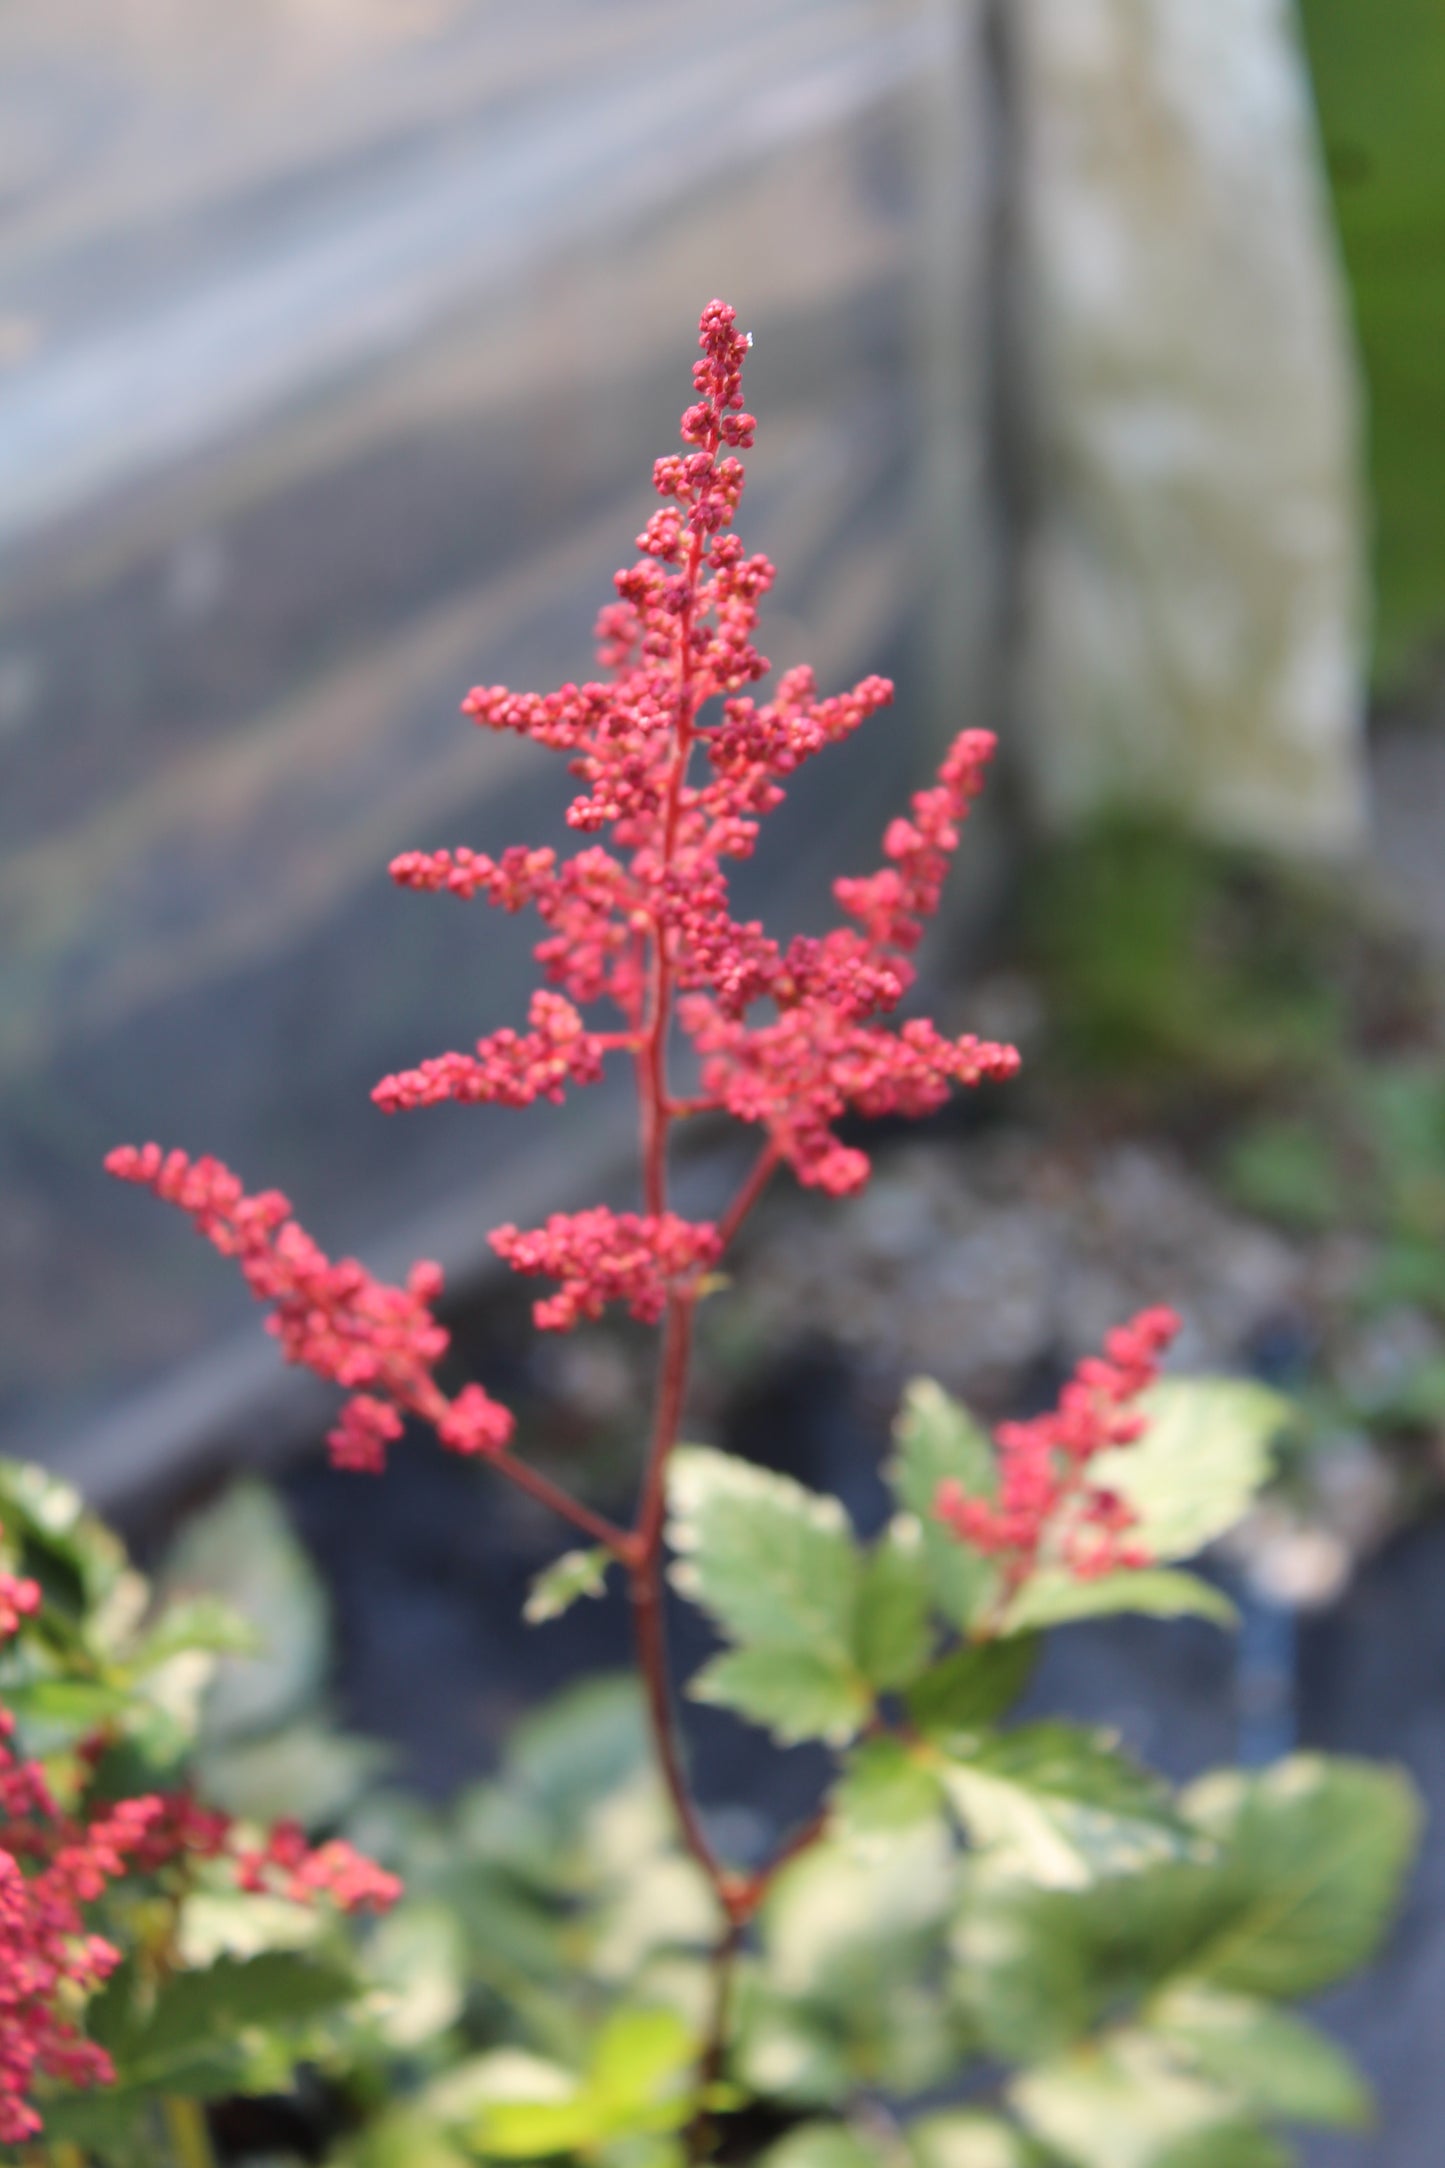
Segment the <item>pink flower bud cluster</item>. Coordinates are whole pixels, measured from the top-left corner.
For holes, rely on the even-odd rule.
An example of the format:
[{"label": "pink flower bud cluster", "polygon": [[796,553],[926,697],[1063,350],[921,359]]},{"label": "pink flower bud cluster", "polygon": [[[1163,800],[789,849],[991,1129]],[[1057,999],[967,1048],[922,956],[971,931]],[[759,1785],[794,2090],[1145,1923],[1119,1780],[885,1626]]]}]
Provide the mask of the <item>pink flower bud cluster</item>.
[{"label": "pink flower bud cluster", "polygon": [[0,1643],[17,1633],[23,1619],[35,1613],[39,1608],[41,1597],[39,1585],[32,1579],[0,1570]]},{"label": "pink flower bud cluster", "polygon": [[218,1160],[147,1146],[118,1148],[106,1158],[107,1171],[179,1206],[222,1254],[235,1257],[254,1296],[274,1306],[267,1323],[287,1359],[352,1393],[328,1439],[337,1465],[375,1473],[384,1466],[386,1446],[401,1435],[401,1414],[415,1413],[434,1425],[445,1444],[462,1453],[503,1451],[512,1435],[513,1417],[475,1385],[449,1401],[432,1376],[448,1345],[448,1335],[430,1308],[442,1291],[442,1273],[434,1263],[417,1262],[402,1289],[377,1281],[355,1259],[329,1260],[291,1215],[290,1201],[277,1190],[247,1196],[238,1178]]},{"label": "pink flower bud cluster", "polygon": [[343,1840],[333,1838],[313,1849],[299,1824],[284,1821],[274,1825],[261,1846],[241,1849],[236,1853],[236,1876],[239,1886],[247,1891],[281,1896],[300,1904],[324,1897],[344,1912],[388,1909],[402,1894],[402,1882]]},{"label": "pink flower bud cluster", "polygon": [[1151,1563],[1147,1549],[1130,1535],[1137,1517],[1119,1495],[1090,1480],[1089,1467],[1099,1453],[1135,1442],[1147,1428],[1146,1418],[1130,1406],[1158,1375],[1161,1358],[1180,1328],[1177,1313],[1162,1306],[1145,1310],[1106,1337],[1104,1356],[1084,1358],[1063,1390],[1055,1409],[1028,1421],[1001,1424],[994,1433],[1000,1467],[997,1502],[970,1496],[954,1478],[940,1484],[934,1505],[938,1515],[965,1544],[1004,1563],[1010,1585],[1017,1586],[1041,1564],[1061,1565],[1082,1580]]},{"label": "pink flower bud cluster", "polygon": [[533,1317],[540,1330],[566,1331],[585,1318],[596,1319],[608,1302],[623,1302],[638,1321],[653,1324],[663,1315],[669,1287],[713,1266],[721,1252],[718,1231],[711,1223],[691,1223],[670,1212],[659,1216],[617,1213],[601,1206],[572,1215],[554,1214],[543,1229],[523,1233],[510,1224],[495,1228],[490,1239],[497,1253],[520,1274],[549,1276],[562,1282],[558,1293],[535,1304]]},{"label": "pink flower bud cluster", "polygon": [[25,1873],[10,1827],[13,1811],[43,1789],[43,1780],[32,1765],[17,1763],[3,1741],[9,1724],[0,1724],[0,2144],[21,2145],[41,2128],[41,2118],[28,2097],[38,2072],[80,2087],[109,2081],[114,2075],[109,2056],[82,2036],[75,2014],[82,2000],[104,1982],[121,1955],[110,1942],[86,1929],[81,1908],[102,1892],[110,1875],[123,1871],[125,1846],[138,1817],[121,1809],[57,1845],[36,1871]]},{"label": "pink flower bud cluster", "polygon": [[531,1030],[522,1036],[506,1027],[478,1042],[475,1056],[452,1053],[424,1061],[417,1069],[386,1077],[373,1089],[372,1098],[386,1113],[452,1101],[471,1104],[491,1102],[520,1109],[540,1098],[561,1101],[567,1083],[583,1085],[599,1081],[607,1040],[586,1030],[577,1009],[564,996],[543,990],[533,995],[530,1014]]}]

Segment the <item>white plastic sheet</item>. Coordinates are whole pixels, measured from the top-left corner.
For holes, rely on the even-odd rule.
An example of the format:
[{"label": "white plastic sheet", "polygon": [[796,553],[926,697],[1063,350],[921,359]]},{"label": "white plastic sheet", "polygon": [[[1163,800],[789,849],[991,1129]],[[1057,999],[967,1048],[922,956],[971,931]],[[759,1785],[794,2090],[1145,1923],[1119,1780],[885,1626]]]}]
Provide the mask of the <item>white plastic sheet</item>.
[{"label": "white plastic sheet", "polygon": [[1033,794],[1055,824],[1110,802],[1166,804],[1206,829],[1302,852],[1345,849],[1360,837],[1364,616],[1355,382],[1308,90],[1291,10],[1282,0],[1013,0],[1024,132],[1018,160],[1025,255],[1024,333],[1038,493],[1023,580],[1022,705]]}]

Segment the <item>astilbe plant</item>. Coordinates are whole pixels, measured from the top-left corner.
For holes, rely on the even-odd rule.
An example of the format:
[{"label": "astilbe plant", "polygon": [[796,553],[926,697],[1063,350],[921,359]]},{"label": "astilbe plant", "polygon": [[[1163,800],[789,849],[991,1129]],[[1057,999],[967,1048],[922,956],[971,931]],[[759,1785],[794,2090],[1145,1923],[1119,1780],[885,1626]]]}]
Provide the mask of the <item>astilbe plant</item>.
[{"label": "astilbe plant", "polygon": [[[836,1199],[856,1194],[871,1171],[849,1118],[932,1115],[953,1091],[1015,1073],[1012,1047],[947,1033],[908,1009],[916,951],[995,744],[967,729],[883,838],[880,869],[833,884],[839,919],[826,933],[783,940],[732,912],[727,868],[750,855],[789,778],[892,702],[882,677],[824,696],[806,666],[785,671],[765,701],[749,691],[770,669],[753,640],[774,568],[733,533],[755,422],[741,402],[747,346],[728,306],[704,310],[681,451],[656,463],[656,508],[597,628],[603,677],[542,695],[478,686],[463,707],[480,728],[517,733],[563,754],[580,786],[566,813],[579,847],[409,850],[390,869],[400,886],[539,914],[542,977],[526,1022],[382,1080],[373,1096],[388,1113],[451,1101],[523,1107],[597,1083],[610,1063],[631,1065],[640,1115],[640,1197],[628,1212],[596,1205],[490,1238],[511,1269],[555,1283],[534,1311],[539,1330],[564,1333],[617,1304],[660,1333],[655,1406],[634,1518],[621,1526],[565,1492],[518,1453],[513,1416],[480,1383],[444,1390],[440,1271],[422,1262],[399,1288],[322,1254],[275,1191],[251,1196],[223,1165],[150,1144],[114,1151],[109,1170],[183,1209],[219,1251],[237,1260],[285,1354],[345,1391],[329,1445],[339,1467],[379,1473],[409,1417],[553,1508],[595,1548],[560,1562],[537,1609],[546,1615],[616,1565],[627,1579],[654,1754],[680,1838],[708,1892],[716,1925],[684,2074],[620,2129],[578,2079],[566,2100],[477,2097],[462,2158],[700,2159],[747,2095],[846,2105],[850,2084],[793,2091],[746,2049],[747,2011],[768,2004],[749,1938],[809,1863],[843,1842],[906,1841],[940,1814],[966,1839],[975,1907],[998,1911],[992,1966],[1008,1941],[1010,1891],[1063,1901],[1113,1878],[1188,1877],[1249,1803],[1185,1813],[1103,1740],[1058,1724],[996,1729],[1025,1680],[1037,1628],[1108,1610],[1226,1613],[1218,1592],[1173,1565],[1236,1517],[1265,1472],[1264,1438],[1280,1415],[1270,1396],[1195,1402],[1154,1381],[1178,1320],[1161,1306],[1120,1327],[1070,1381],[1055,1411],[986,1436],[934,1387],[910,1393],[891,1477],[900,1512],[871,1550],[860,1548],[835,1503],[724,1455],[681,1444],[696,1314],[755,1204],[780,1170]],[[669,1549],[672,1579],[731,1644],[692,1686],[788,1742],[820,1738],[845,1755],[843,1781],[815,1817],[762,1860],[728,1861],[690,1787],[669,1678],[663,1608]],[[1031,2137],[978,2108],[958,2122],[949,2161],[1115,2160],[1090,2140],[1087,2084],[1066,2068],[1022,2081],[1011,2101]],[[679,1125],[720,1115],[758,1133],[752,1168],[716,1220],[691,1220],[674,1208],[671,1159]],[[1177,2122],[1238,2134],[1280,2103],[1230,2075],[1227,2043],[1210,2059],[1178,2017],[1162,2055],[1194,2104]],[[849,2133],[831,2124],[791,2141],[797,2163],[934,2157],[880,2110]],[[977,2053],[1036,2060],[1039,2027],[1002,2028],[992,2004],[953,2035],[942,2065],[903,2060],[925,2088]],[[1226,2029],[1250,1980],[1222,1965],[1198,1971],[1195,2033]],[[1408,1840],[1392,1807],[1394,1839],[1342,1962],[1357,1962],[1377,1928]],[[1117,1993],[1043,2035],[1056,2049],[1114,2016]],[[870,2090],[909,2090],[884,2059]],[[1165,2162],[1160,2148],[1131,2140],[1130,2163]],[[1218,1453],[1219,1478],[1200,1487],[1197,1457]],[[1084,2135],[1071,2151],[1069,2083]],[[955,2019],[969,1997],[937,1987]],[[1261,2162],[1262,2151],[1190,2157]]]},{"label": "astilbe plant", "polygon": [[[745,691],[770,669],[754,643],[759,605],[776,575],[731,532],[755,428],[740,391],[748,340],[721,301],[702,314],[694,402],[681,417],[684,452],[657,461],[653,481],[664,502],[637,539],[643,557],[615,577],[618,600],[600,614],[597,642],[608,678],[540,695],[477,686],[462,708],[481,728],[515,732],[566,754],[583,787],[566,812],[579,835],[611,834],[613,850],[589,842],[568,859],[549,848],[513,847],[496,859],[464,849],[403,853],[391,868],[400,885],[536,909],[548,930],[536,953],[551,987],[535,994],[526,1033],[509,1028],[381,1082],[372,1096],[388,1111],[454,1100],[523,1106],[599,1080],[610,1054],[632,1061],[640,1104],[643,1211],[554,1213],[540,1230],[497,1227],[491,1244],[512,1269],[560,1283],[533,1313],[540,1330],[567,1330],[616,1302],[663,1332],[653,1438],[634,1526],[614,1529],[514,1457],[512,1416],[477,1384],[448,1399],[433,1376],[448,1340],[431,1307],[442,1287],[439,1267],[417,1263],[403,1289],[382,1286],[351,1259],[333,1265],[295,1221],[279,1192],[249,1196],[224,1165],[150,1145],[113,1151],[108,1169],[180,1206],[222,1253],[236,1258],[286,1356],[350,1392],[328,1442],[338,1466],[379,1472],[407,1413],[423,1418],[452,1451],[484,1456],[606,1546],[627,1569],[662,1764],[685,1835],[730,1922],[740,1927],[759,1904],[767,1875],[734,1876],[717,1860],[686,1785],[670,1712],[663,1641],[662,1584],[667,1470],[683,1414],[697,1301],[777,1168],[837,1197],[857,1192],[869,1177],[867,1154],[837,1136],[844,1115],[933,1114],[954,1086],[1013,1075],[1016,1050],[971,1036],[949,1039],[923,1018],[892,1021],[915,976],[910,963],[995,744],[988,732],[964,731],[930,787],[886,831],[882,870],[834,884],[847,924],[785,944],[730,914],[726,862],[751,856],[762,818],[782,801],[784,780],[892,701],[892,684],[873,675],[843,695],[820,697],[806,665],[788,671],[762,706]],[[669,1207],[669,1144],[678,1123],[720,1111],[761,1130],[753,1169],[719,1222],[689,1222]],[[681,1100],[668,1067],[675,1024],[700,1056],[700,1089]],[[581,1007],[613,1011],[612,1029],[589,1029]]]},{"label": "astilbe plant", "polygon": [[[42,1570],[105,1580],[111,1618],[76,1616],[44,1593],[40,1578],[0,1563],[0,2145],[20,2145],[41,2133],[46,2120],[36,2102],[36,2087],[57,2081],[73,2091],[113,2085],[118,2074],[108,2045],[85,2031],[86,2008],[108,1982],[150,2005],[176,1963],[175,1934],[187,1896],[201,1884],[280,1899],[284,1907],[332,1906],[337,1912],[385,1911],[401,1893],[398,1881],[337,1837],[314,1847],[292,1822],[261,1829],[203,1804],[177,1762],[183,1727],[165,1706],[166,1684],[220,1647],[240,1645],[240,1623],[212,1607],[176,1607],[138,1633],[133,1611],[144,1606],[143,1584],[119,1567],[119,1548],[106,1532],[83,1529],[74,1495],[36,1472],[0,1464],[0,1562],[27,1551]],[[146,1979],[119,1981],[123,1966],[135,1972],[137,1920],[142,1920]],[[16,1743],[21,1728],[38,1728],[50,1751],[23,1752]],[[168,2102],[182,2124],[192,2111],[188,2099]],[[11,1518],[26,1523],[12,1541]]]}]

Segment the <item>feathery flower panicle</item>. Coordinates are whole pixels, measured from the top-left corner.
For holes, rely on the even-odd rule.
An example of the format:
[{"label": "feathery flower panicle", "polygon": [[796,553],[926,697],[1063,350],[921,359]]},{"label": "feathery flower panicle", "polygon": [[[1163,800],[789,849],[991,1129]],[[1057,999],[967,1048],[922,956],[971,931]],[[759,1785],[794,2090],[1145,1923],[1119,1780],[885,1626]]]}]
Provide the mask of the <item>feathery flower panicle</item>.
[{"label": "feathery flower panicle", "polygon": [[[620,1301],[645,1322],[697,1288],[721,1251],[716,1229],[682,1223],[663,1203],[665,1132],[675,1119],[719,1112],[763,1131],[768,1166],[787,1162],[800,1182],[842,1196],[869,1177],[868,1155],[836,1133],[847,1116],[931,1115],[955,1089],[1014,1074],[1014,1049],[894,1016],[912,986],[915,949],[995,744],[988,732],[963,731],[931,784],[885,832],[882,870],[834,884],[843,923],[785,943],[731,911],[727,863],[749,857],[789,778],[892,703],[892,684],[873,674],[841,693],[821,695],[806,665],[784,671],[766,701],[750,690],[771,666],[756,644],[758,610],[776,574],[732,532],[756,424],[742,404],[742,371],[750,343],[722,301],[704,309],[681,448],[654,464],[659,497],[596,625],[601,677],[543,694],[478,684],[462,705],[479,728],[522,735],[565,754],[580,788],[566,817],[584,841],[574,853],[516,843],[496,857],[465,847],[401,853],[390,866],[397,885],[536,911],[545,931],[534,952],[548,986],[533,997],[527,1031],[502,1026],[466,1052],[440,1053],[379,1082],[372,1097],[388,1113],[454,1101],[524,1107],[600,1081],[608,1057],[623,1053],[635,1064],[649,1142],[644,1214],[577,1213],[530,1232],[500,1228],[493,1246],[517,1271],[557,1278],[559,1293],[536,1306],[539,1326],[562,1331]],[[509,1418],[483,1395],[451,1407],[431,1379],[446,1337],[429,1313],[428,1267],[403,1290],[382,1289],[354,1264],[329,1265],[274,1194],[248,1200],[224,1169],[147,1149],[112,1155],[113,1170],[181,1203],[275,1309],[271,1324],[286,1354],[354,1392],[330,1437],[338,1465],[380,1469],[405,1412],[425,1416],[457,1450],[493,1452],[508,1442]],[[701,1090],[683,1103],[669,1099],[665,1062],[674,1027],[693,1042]],[[602,1029],[582,1012],[602,1002],[614,1015]]]},{"label": "feathery flower panicle", "polygon": [[1082,1580],[1152,1563],[1147,1547],[1130,1535],[1138,1517],[1117,1494],[1090,1479],[1090,1463],[1102,1452],[1138,1441],[1147,1421],[1131,1404],[1158,1376],[1161,1359],[1181,1326],[1175,1311],[1154,1306],[1107,1335],[1103,1357],[1085,1357],[1063,1388],[1056,1408],[1029,1421],[1001,1423],[994,1432],[999,1458],[999,1489],[996,1503],[968,1495],[954,1478],[939,1484],[935,1512],[965,1544],[1002,1561],[1011,1585],[1019,1585],[1041,1563],[1057,1563]]},{"label": "feathery flower panicle", "polygon": [[[683,451],[657,461],[653,483],[666,500],[636,538],[643,557],[616,575],[617,598],[598,620],[599,659],[611,677],[541,695],[478,685],[463,708],[481,727],[520,733],[566,753],[584,786],[567,819],[588,836],[610,828],[612,848],[591,844],[571,860],[518,845],[496,860],[468,850],[404,853],[391,868],[400,885],[482,897],[511,911],[531,903],[552,932],[536,951],[545,971],[580,1005],[607,998],[621,1014],[622,1030],[597,1034],[568,1009],[565,1044],[534,1008],[531,1034],[496,1033],[472,1055],[441,1055],[377,1088],[388,1109],[464,1097],[518,1104],[598,1079],[612,1050],[644,1060],[648,1034],[664,1035],[674,1015],[700,1055],[702,1092],[679,1113],[723,1112],[765,1130],[772,1152],[804,1182],[843,1195],[867,1180],[867,1156],[835,1135],[843,1117],[933,1113],[953,1088],[1014,1073],[1015,1050],[969,1037],[949,1040],[923,1021],[887,1022],[914,979],[907,952],[917,945],[995,742],[985,731],[963,732],[936,780],[885,833],[883,871],[835,884],[838,903],[854,924],[782,946],[758,923],[732,917],[725,862],[752,855],[762,819],[782,801],[785,780],[892,702],[892,684],[873,674],[843,693],[822,697],[807,666],[792,667],[761,704],[747,690],[769,667],[754,642],[758,609],[776,575],[766,558],[748,554],[731,529],[745,480],[735,452],[751,444],[756,424],[742,409],[741,375],[748,343],[721,302],[702,312],[694,401],[682,418]],[[657,1214],[619,1230],[585,1214],[569,1249],[555,1221],[529,1238],[505,1228],[495,1245],[519,1271],[551,1271],[565,1283],[557,1301],[539,1306],[539,1322],[559,1329],[622,1299],[641,1317],[659,1314],[670,1266],[650,1274],[615,1269],[615,1244],[663,1237]]]},{"label": "feathery flower panicle", "polygon": [[218,1160],[164,1152],[153,1144],[115,1149],[106,1160],[107,1171],[179,1206],[222,1254],[235,1257],[254,1296],[274,1306],[266,1324],[280,1344],[284,1358],[353,1393],[328,1439],[338,1466],[380,1472],[387,1444],[400,1435],[402,1413],[412,1413],[433,1424],[445,1443],[462,1452],[502,1451],[512,1435],[511,1414],[473,1388],[453,1402],[437,1386],[433,1374],[450,1338],[431,1310],[444,1284],[439,1266],[423,1261],[413,1266],[403,1289],[377,1281],[354,1258],[330,1261],[294,1219],[288,1198],[276,1190],[248,1197],[237,1177]]}]

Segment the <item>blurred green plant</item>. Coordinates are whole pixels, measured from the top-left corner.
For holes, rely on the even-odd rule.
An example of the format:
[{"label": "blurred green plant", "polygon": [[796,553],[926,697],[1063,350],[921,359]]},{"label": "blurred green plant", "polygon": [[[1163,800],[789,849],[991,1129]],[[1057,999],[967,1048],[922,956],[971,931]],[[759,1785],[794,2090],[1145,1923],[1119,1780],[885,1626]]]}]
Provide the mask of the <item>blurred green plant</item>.
[{"label": "blurred green plant", "polygon": [[[208,2168],[211,2156],[201,2101],[284,2086],[326,2035],[326,2020],[364,1990],[352,1931],[336,1910],[310,1901],[327,1883],[268,1873],[272,1813],[292,1814],[306,1793],[291,1780],[252,1786],[243,1821],[230,1821],[196,1802],[208,1761],[237,1768],[251,1751],[264,1758],[281,1705],[275,1685],[287,1675],[286,1714],[311,1681],[298,1678],[296,1652],[282,1638],[318,1597],[281,1544],[261,1567],[273,1596],[285,1581],[294,1599],[270,1609],[270,1653],[262,1656],[256,1623],[201,1585],[154,1590],[71,1487],[34,1466],[0,1462],[0,1589],[32,1591],[0,1644],[0,1865],[32,1865],[30,1882],[7,1881],[0,2021],[7,2056],[41,2016],[25,1974],[37,1927],[8,1910],[18,1890],[48,1891],[68,1859],[91,1858],[80,1885],[87,1934],[103,1936],[113,1953],[97,1992],[72,1979],[55,1990],[63,2022],[83,2021],[85,2039],[109,2059],[109,2083],[62,2084],[52,2050],[42,2052],[43,2160],[65,2168],[93,2159],[121,2168]],[[288,1828],[278,1839],[289,1869],[306,1862],[361,1867],[376,1890],[385,1880],[339,1845],[324,1857]],[[141,1809],[145,1836],[112,1855],[93,1833],[127,1805]],[[272,1538],[283,1532],[271,1501],[253,1492],[240,1505]]]},{"label": "blurred green plant", "polygon": [[[1096,1729],[1017,1714],[1046,1627],[1115,1610],[1228,1620],[1227,1600],[1181,1564],[1239,1519],[1265,1480],[1289,1404],[1255,1385],[1173,1379],[1142,1398],[1150,1429],[1099,1472],[1126,1497],[1154,1563],[1088,1578],[1041,1572],[1001,1603],[1001,1567],[917,1516],[942,1481],[993,1489],[996,1447],[961,1406],[930,1383],[909,1388],[888,1473],[896,1516],[873,1542],[861,1541],[834,1501],[709,1447],[679,1448],[668,1488],[673,1581],[712,1620],[721,1645],[688,1689],[788,1743],[824,1742],[836,1771],[806,1843],[771,1876],[730,1980],[725,2039],[701,2108],[716,2158],[796,2168],[1236,2168],[1287,2161],[1281,2127],[1365,2125],[1367,2091],[1339,2050],[1285,2007],[1368,1961],[1389,1921],[1415,1841],[1416,1803],[1399,1771],[1304,1754],[1256,1775],[1222,1771],[1175,1794]],[[274,1813],[300,1803],[404,1874],[405,1898],[362,1938],[285,1900],[198,1880],[179,1897],[172,1972],[147,1996],[129,1962],[93,2005],[90,2024],[118,2061],[116,2089],[45,2097],[49,2162],[200,2167],[217,2157],[196,2101],[284,2090],[302,2064],[328,2103],[326,2159],[339,2168],[451,2168],[510,2161],[677,2168],[697,2142],[699,2041],[715,2026],[717,1899],[678,1835],[635,1678],[585,1680],[516,1727],[499,1772],[438,1811],[351,1762],[365,1789],[339,1787],[323,1689],[329,1654],[325,1599],[272,1498],[245,1484],[184,1532],[160,1579],[177,1593],[155,1620],[114,1542],[50,1479],[10,1470],[0,1508],[77,1632],[55,1637],[50,1698],[9,1678],[28,1747],[72,1755],[96,1713],[53,1692],[93,1684],[85,1656],[128,1575],[133,1639],[110,1644],[106,1672],[132,1747]],[[544,1617],[593,1592],[588,1574],[550,1572]],[[178,1661],[192,1667],[156,1730],[154,1678]],[[162,2076],[191,2122],[153,2120]]]},{"label": "blurred green plant", "polygon": [[1445,1321],[1445,1077],[1433,1061],[1397,1060],[1357,1064],[1338,1090],[1293,1116],[1271,1115],[1243,1129],[1230,1149],[1225,1168],[1233,1193],[1250,1208],[1287,1226],[1311,1232],[1348,1224],[1371,1238],[1373,1262],[1359,1280],[1359,1300],[1370,1308],[1402,1303],[1426,1307]]},{"label": "blurred green plant", "polygon": [[1432,0],[1303,0],[1302,17],[1369,396],[1369,434],[1377,590],[1377,670],[1384,681],[1399,680],[1445,632],[1445,391],[1435,359],[1445,346],[1445,135],[1439,120],[1445,101],[1445,19]]},{"label": "blurred green plant", "polygon": [[1048,848],[1028,870],[1022,885],[1022,959],[1039,973],[1058,1068],[1157,1106],[1254,1094],[1337,1061],[1346,1036],[1349,1005],[1343,965],[1369,935],[1336,892],[1248,852],[1208,842],[1153,818],[1118,813]]},{"label": "blurred green plant", "polygon": [[[1214,1167],[1227,1197],[1296,1238],[1343,1237],[1354,1253],[1344,1285],[1321,1311],[1311,1376],[1301,1384],[1314,1437],[1327,1440],[1364,1430],[1381,1440],[1435,1437],[1445,1425],[1445,1364],[1435,1328],[1445,1329],[1445,1075],[1439,1054],[1441,991],[1408,941],[1353,896],[1308,876],[1137,818],[1115,818],[1048,850],[1026,880],[1021,957],[1040,977],[1050,1039],[1034,1071],[1052,1098],[1176,1126]],[[1359,1331],[1391,1312],[1413,1311],[1431,1324],[1386,1383],[1364,1388],[1344,1378]]]}]

